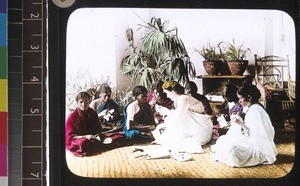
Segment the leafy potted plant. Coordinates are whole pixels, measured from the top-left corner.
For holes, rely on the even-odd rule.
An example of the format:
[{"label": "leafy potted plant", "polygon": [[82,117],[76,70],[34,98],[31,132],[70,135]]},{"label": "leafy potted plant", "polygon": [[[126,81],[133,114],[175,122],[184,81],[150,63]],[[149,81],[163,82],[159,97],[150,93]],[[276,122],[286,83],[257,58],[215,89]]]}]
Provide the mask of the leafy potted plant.
[{"label": "leafy potted plant", "polygon": [[237,46],[235,42],[234,39],[232,43],[226,42],[228,43],[224,43],[225,58],[227,62],[231,75],[243,75],[243,74],[247,68],[249,62],[250,61],[246,60],[246,55],[251,52],[249,48],[244,47],[244,44],[238,45]]},{"label": "leafy potted plant", "polygon": [[196,52],[197,52],[204,58],[203,65],[205,70],[208,74],[209,75],[220,75],[224,65],[224,63],[223,63],[225,55],[220,46],[221,43],[220,43],[216,46],[209,43],[208,42],[207,46],[202,47],[201,51],[195,48]]},{"label": "leafy potted plant", "polygon": [[140,81],[139,85],[143,85],[147,88],[150,88],[158,79],[165,80],[172,80],[184,82],[189,80],[189,78],[195,76],[195,69],[193,64],[190,60],[182,40],[178,36],[178,28],[174,28],[168,29],[168,21],[161,22],[160,18],[152,17],[150,22],[145,25],[141,25],[147,32],[144,37],[141,38],[142,44],[140,49],[134,46],[132,36],[134,32],[126,30],[128,40],[130,43],[130,47],[134,48],[133,53],[123,58],[121,64],[121,69],[124,74],[132,77],[133,85],[138,78]]}]

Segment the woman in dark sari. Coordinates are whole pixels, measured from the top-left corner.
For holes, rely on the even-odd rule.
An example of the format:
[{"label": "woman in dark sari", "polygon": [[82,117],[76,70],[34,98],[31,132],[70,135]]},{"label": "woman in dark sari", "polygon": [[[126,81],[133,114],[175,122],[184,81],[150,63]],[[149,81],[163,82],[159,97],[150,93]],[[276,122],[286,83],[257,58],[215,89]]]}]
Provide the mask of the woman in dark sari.
[{"label": "woman in dark sari", "polygon": [[90,107],[94,109],[97,113],[101,124],[103,129],[107,129],[105,128],[111,129],[113,125],[114,126],[118,124],[120,124],[123,122],[119,122],[122,118],[120,114],[120,108],[118,104],[113,100],[111,98],[111,89],[108,84],[104,83],[106,84],[102,84],[96,92],[95,94],[96,98],[90,103]]},{"label": "woman in dark sari", "polygon": [[149,138],[147,137],[149,136],[145,135],[148,131],[149,134],[151,130],[155,129],[156,124],[154,118],[150,105],[146,102],[147,94],[147,90],[145,87],[141,86],[136,86],[132,91],[132,93],[136,100],[135,100],[127,105],[124,109],[125,109],[124,113],[125,117],[124,118],[125,122],[123,130],[127,138],[132,139],[136,137]]}]

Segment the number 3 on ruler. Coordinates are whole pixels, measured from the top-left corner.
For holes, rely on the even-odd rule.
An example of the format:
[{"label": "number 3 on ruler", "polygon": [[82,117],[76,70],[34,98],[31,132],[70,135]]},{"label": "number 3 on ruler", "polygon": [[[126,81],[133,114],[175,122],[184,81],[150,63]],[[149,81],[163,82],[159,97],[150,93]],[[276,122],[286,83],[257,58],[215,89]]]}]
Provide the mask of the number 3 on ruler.
[{"label": "number 3 on ruler", "polygon": [[39,49],[39,45],[33,46],[35,45],[31,45],[31,49],[34,50],[38,50]]}]

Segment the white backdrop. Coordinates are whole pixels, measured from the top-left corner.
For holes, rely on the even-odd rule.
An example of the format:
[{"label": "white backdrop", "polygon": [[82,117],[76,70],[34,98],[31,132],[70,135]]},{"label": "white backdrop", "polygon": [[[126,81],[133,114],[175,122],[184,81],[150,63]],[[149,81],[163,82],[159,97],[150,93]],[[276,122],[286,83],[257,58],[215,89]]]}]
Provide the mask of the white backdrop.
[{"label": "white backdrop", "polygon": [[237,44],[244,44],[244,46],[250,48],[252,52],[248,57],[251,66],[254,62],[254,53],[263,56],[272,54],[284,57],[289,56],[292,77],[294,80],[295,74],[295,30],[293,20],[285,12],[274,10],[238,10],[186,9],[136,9],[84,8],[76,10],[72,13],[69,19],[67,29],[67,56],[66,60],[67,74],[73,74],[77,72],[87,73],[91,76],[97,79],[108,76],[110,80],[113,84],[117,85],[118,89],[124,90],[129,84],[130,78],[124,77],[120,71],[119,66],[122,58],[131,51],[127,49],[128,43],[124,33],[127,28],[132,28],[134,32],[135,45],[139,47],[142,34],[142,29],[138,30],[140,24],[144,24],[143,20],[148,22],[152,16],[159,17],[163,20],[170,20],[170,27],[177,26],[179,37],[181,37],[196,68],[197,75],[206,74],[202,65],[202,58],[199,54],[195,52],[194,48],[200,48],[210,42],[216,44],[221,41],[231,42],[234,38]]}]

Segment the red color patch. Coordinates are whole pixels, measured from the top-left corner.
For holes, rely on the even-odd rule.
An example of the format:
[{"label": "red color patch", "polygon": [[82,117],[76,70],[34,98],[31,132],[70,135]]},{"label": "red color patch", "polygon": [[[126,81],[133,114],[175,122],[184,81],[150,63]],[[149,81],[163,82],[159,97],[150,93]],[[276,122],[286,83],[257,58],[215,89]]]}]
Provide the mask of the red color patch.
[{"label": "red color patch", "polygon": [[8,129],[7,122],[8,124],[7,117],[7,112],[0,112],[0,144],[7,144],[7,134],[8,132],[7,127]]}]

